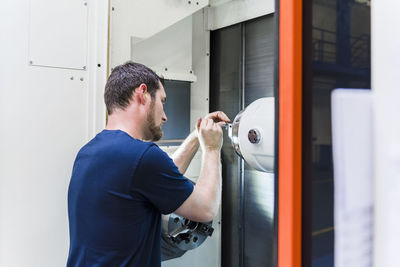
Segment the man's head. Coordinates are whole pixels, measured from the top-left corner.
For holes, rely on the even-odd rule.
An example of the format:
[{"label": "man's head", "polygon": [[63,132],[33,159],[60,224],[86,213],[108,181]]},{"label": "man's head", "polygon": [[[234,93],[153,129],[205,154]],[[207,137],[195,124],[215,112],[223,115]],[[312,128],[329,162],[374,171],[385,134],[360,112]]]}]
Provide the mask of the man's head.
[{"label": "man's head", "polygon": [[129,61],[114,68],[106,83],[104,97],[108,114],[111,115],[115,109],[123,109],[127,107],[131,100],[133,92],[142,84],[147,85],[147,91],[154,99],[156,91],[160,88],[160,83],[163,83],[163,80],[149,68],[141,64]]},{"label": "man's head", "polygon": [[[106,84],[104,96],[107,111],[110,116],[114,114],[116,110],[121,111],[126,111],[130,105],[134,104],[141,105],[144,107],[148,107],[145,121],[147,122],[142,125],[143,139],[155,141],[159,140],[162,136],[162,132],[161,127],[163,122],[167,121],[163,108],[163,104],[166,100],[166,96],[163,84],[163,79],[161,78],[149,68],[141,64],[129,61],[114,68]],[[129,114],[134,116],[139,114]]]}]

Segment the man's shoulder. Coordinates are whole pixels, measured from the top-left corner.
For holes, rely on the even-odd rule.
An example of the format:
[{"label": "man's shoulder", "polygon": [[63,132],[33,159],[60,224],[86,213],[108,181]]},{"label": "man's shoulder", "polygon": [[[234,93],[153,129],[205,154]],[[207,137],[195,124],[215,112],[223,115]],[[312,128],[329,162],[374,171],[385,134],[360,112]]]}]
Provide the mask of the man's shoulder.
[{"label": "man's shoulder", "polygon": [[122,131],[118,130],[112,131],[108,131],[104,130],[98,134],[91,140],[87,144],[82,147],[78,153],[78,156],[87,154],[101,156],[101,155],[108,156],[117,157],[115,158],[121,157],[140,156],[154,144],[142,141],[134,138],[130,136],[126,133]]},{"label": "man's shoulder", "polygon": [[145,159],[155,159],[155,158],[163,160],[170,159],[171,159],[167,153],[160,148],[157,144],[150,142],[148,142],[148,146],[146,149],[144,156]]},{"label": "man's shoulder", "polygon": [[152,170],[156,172],[163,171],[178,171],[178,170],[172,158],[156,144],[154,143],[150,143],[149,147],[145,150],[142,156],[140,161],[141,165],[145,167],[145,169],[150,170]]}]

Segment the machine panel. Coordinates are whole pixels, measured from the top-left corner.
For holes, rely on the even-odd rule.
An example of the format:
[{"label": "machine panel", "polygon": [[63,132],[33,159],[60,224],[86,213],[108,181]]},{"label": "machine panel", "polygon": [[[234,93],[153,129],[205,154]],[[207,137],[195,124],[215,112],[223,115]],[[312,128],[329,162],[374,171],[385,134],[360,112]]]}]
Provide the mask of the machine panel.
[{"label": "machine panel", "polygon": [[30,65],[86,70],[87,61],[88,30],[88,2],[80,0],[60,1],[44,0],[30,0],[29,42],[29,59],[27,60]]}]

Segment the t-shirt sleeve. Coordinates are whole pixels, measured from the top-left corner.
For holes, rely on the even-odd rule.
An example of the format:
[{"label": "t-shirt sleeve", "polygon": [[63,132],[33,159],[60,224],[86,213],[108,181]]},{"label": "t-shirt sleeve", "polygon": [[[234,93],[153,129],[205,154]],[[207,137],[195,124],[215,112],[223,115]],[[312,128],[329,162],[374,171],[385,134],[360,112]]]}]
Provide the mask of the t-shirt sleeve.
[{"label": "t-shirt sleeve", "polygon": [[194,189],[192,182],[181,174],[171,158],[156,145],[151,145],[144,153],[140,160],[133,178],[133,184],[132,191],[140,194],[150,201],[162,214],[167,214],[171,213],[180,207],[183,203],[190,195]]}]

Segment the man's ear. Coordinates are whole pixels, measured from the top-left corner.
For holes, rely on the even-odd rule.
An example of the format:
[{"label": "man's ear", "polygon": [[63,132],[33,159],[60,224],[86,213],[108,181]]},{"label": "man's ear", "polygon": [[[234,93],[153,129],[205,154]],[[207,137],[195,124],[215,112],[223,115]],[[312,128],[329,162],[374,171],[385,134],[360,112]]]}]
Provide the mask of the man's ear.
[{"label": "man's ear", "polygon": [[143,84],[140,84],[138,88],[135,90],[136,94],[136,100],[141,104],[145,104],[148,100],[149,99],[148,95],[147,88],[146,84],[142,83]]}]

